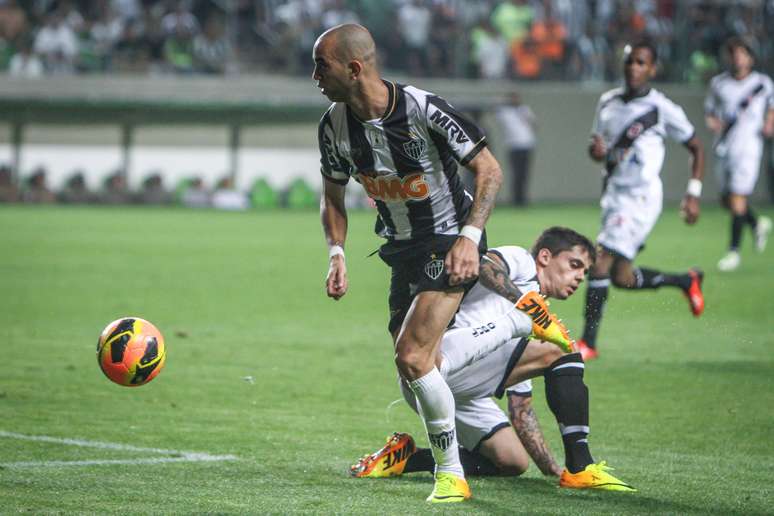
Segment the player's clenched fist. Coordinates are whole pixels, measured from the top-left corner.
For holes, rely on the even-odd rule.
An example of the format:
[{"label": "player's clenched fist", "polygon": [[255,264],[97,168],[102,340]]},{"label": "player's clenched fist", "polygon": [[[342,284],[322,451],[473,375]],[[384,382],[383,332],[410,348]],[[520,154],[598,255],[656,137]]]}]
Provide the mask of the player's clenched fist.
[{"label": "player's clenched fist", "polygon": [[346,265],[344,257],[341,255],[336,255],[331,257],[326,281],[327,296],[337,300],[344,296],[348,287],[348,283],[346,273]]},{"label": "player's clenched fist", "polygon": [[449,284],[453,286],[463,284],[471,281],[477,278],[479,273],[479,265],[480,259],[477,245],[471,240],[464,237],[459,237],[455,242],[446,257],[445,262],[445,266],[446,270],[449,275]]}]

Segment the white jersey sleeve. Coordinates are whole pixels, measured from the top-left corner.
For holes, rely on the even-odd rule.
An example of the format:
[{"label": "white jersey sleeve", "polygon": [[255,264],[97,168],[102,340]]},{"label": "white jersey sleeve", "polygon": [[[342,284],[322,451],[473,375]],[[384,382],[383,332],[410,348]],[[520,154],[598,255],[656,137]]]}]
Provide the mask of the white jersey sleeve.
[{"label": "white jersey sleeve", "polygon": [[661,113],[667,136],[679,142],[684,143],[693,137],[695,133],[695,128],[688,119],[682,107],[678,105],[664,96],[661,108]]},{"label": "white jersey sleeve", "polygon": [[721,76],[716,76],[711,80],[707,95],[704,101],[704,111],[705,115],[710,115],[719,118],[723,117],[721,103],[719,97],[718,87],[719,77]]},{"label": "white jersey sleeve", "polygon": [[526,249],[516,246],[504,246],[495,248],[489,251],[502,259],[508,271],[509,276],[514,283],[524,294],[528,291],[539,291],[539,285],[537,281],[537,271],[535,261],[531,254]]},{"label": "white jersey sleeve", "polygon": [[532,396],[532,383],[530,379],[523,381],[518,383],[506,389],[506,395],[514,395],[524,397],[528,397]]}]

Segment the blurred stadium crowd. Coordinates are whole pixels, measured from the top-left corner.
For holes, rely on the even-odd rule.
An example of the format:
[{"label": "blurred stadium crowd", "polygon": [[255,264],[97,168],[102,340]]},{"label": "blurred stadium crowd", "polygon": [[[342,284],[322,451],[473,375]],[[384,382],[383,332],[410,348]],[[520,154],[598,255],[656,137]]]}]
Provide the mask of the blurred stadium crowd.
[{"label": "blurred stadium crowd", "polygon": [[618,79],[620,52],[626,41],[647,36],[656,42],[663,60],[662,80],[702,83],[721,68],[720,50],[723,40],[733,34],[746,34],[757,49],[760,66],[770,72],[774,66],[774,0],[0,0],[0,68],[15,76],[37,77],[49,74],[112,72],[134,73],[221,74],[258,72],[311,74],[311,50],[316,37],[325,29],[344,22],[363,22],[374,34],[385,68],[412,76],[608,81]]},{"label": "blurred stadium crowd", "polygon": [[105,177],[101,188],[94,190],[88,187],[84,173],[76,170],[70,176],[60,190],[54,192],[47,183],[47,172],[44,167],[38,167],[18,186],[13,180],[12,169],[7,165],[0,165],[0,203],[50,204],[54,203],[120,205],[130,204],[153,205],[180,205],[193,208],[211,208],[229,210],[263,209],[281,207],[296,209],[316,208],[320,205],[317,192],[300,177],[281,190],[276,189],[263,178],[257,180],[247,192],[237,189],[229,176],[222,177],[211,190],[207,188],[201,178],[194,175],[183,179],[171,190],[165,187],[161,172],[151,172],[144,179],[138,189],[129,189],[125,175],[119,170]]}]

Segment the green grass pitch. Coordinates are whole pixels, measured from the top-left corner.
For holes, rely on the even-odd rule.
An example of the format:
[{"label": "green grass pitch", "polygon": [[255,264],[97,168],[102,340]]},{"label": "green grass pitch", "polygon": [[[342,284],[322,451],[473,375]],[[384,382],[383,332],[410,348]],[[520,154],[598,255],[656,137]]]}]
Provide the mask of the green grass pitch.
[{"label": "green grass pitch", "polygon": [[[171,209],[0,206],[0,488],[1,512],[172,513],[421,513],[439,511],[423,502],[433,486],[429,473],[387,480],[352,480],[345,471],[356,458],[379,447],[387,433],[409,430],[425,446],[421,423],[399,399],[386,324],[387,267],[369,254],[380,242],[372,235],[373,213],[351,213],[347,250],[351,292],[338,303],[325,298],[323,287],[327,258],[316,212],[225,213]],[[591,392],[591,447],[596,460],[607,460],[621,477],[639,488],[636,494],[560,490],[533,467],[521,478],[472,479],[473,501],[443,510],[454,513],[546,513],[559,514],[642,513],[750,514],[772,512],[774,459],[773,250],[754,255],[749,234],[745,234],[742,268],[725,276],[713,270],[727,243],[728,217],[708,206],[698,227],[685,227],[672,207],[666,209],[637,263],[670,271],[698,265],[706,269],[706,313],[696,321],[679,291],[612,292],[600,340],[601,359],[588,365],[585,378]],[[109,383],[94,360],[97,336],[106,323],[126,314],[151,319],[166,336],[168,358],[165,370],[149,385],[131,389]],[[539,206],[525,210],[497,209],[488,227],[490,244],[531,244],[541,228],[555,224],[569,225],[593,237],[599,224],[597,207]],[[553,451],[562,459],[561,443],[538,379],[535,383],[535,404]],[[582,295],[551,305],[577,334],[580,330]],[[22,439],[19,435],[113,443],[168,452],[74,446],[65,442]],[[184,457],[183,452],[237,456],[237,461],[153,462],[149,459]]]}]

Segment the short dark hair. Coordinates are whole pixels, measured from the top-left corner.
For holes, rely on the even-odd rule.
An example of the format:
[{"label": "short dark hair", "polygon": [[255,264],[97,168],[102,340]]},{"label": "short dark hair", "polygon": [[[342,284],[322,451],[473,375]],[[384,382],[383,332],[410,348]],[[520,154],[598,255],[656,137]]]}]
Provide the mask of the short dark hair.
[{"label": "short dark hair", "polygon": [[651,39],[639,39],[630,44],[631,49],[632,51],[638,48],[643,48],[648,49],[651,54],[653,63],[658,63],[658,51],[656,46]]},{"label": "short dark hair", "polygon": [[745,49],[749,53],[751,57],[755,58],[755,54],[752,43],[746,38],[742,36],[732,36],[725,41],[724,47],[726,51],[730,54],[732,54],[734,49],[740,47]]},{"label": "short dark hair", "polygon": [[531,250],[532,256],[536,258],[539,251],[545,248],[555,255],[564,251],[568,251],[577,246],[584,248],[588,253],[592,263],[596,261],[596,250],[594,245],[588,238],[573,230],[566,227],[554,226],[547,229],[539,236]]}]

